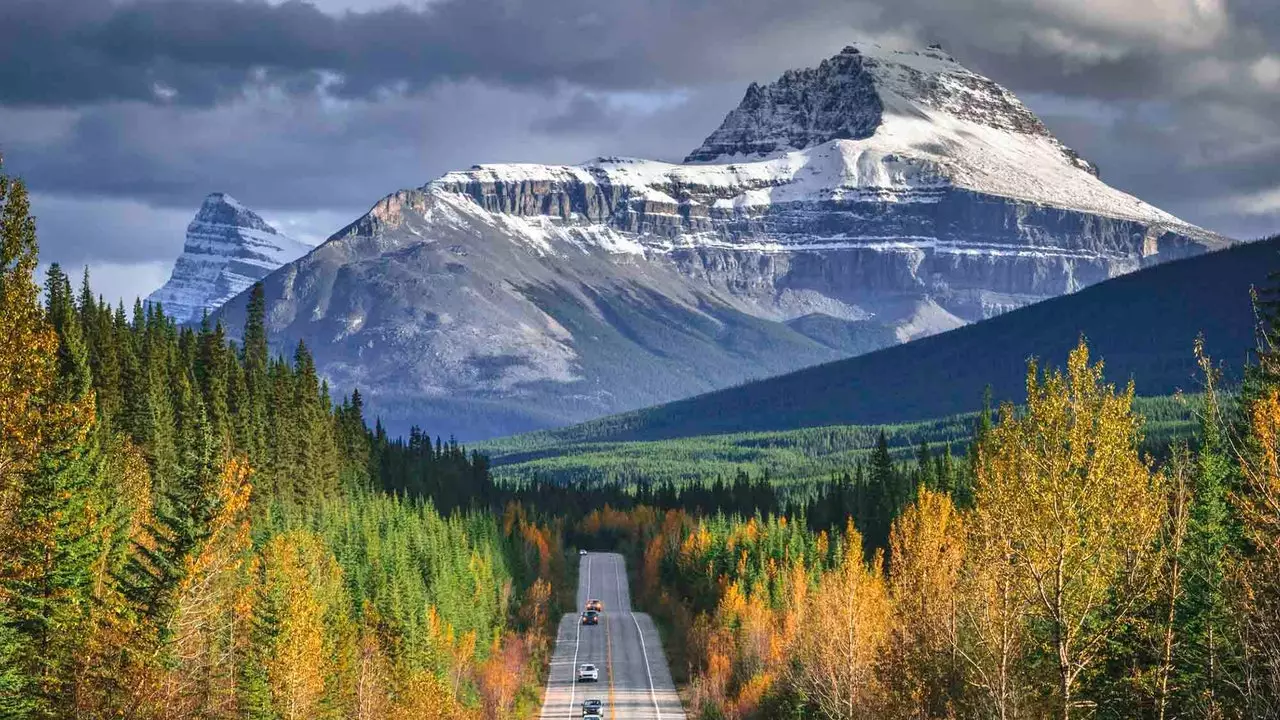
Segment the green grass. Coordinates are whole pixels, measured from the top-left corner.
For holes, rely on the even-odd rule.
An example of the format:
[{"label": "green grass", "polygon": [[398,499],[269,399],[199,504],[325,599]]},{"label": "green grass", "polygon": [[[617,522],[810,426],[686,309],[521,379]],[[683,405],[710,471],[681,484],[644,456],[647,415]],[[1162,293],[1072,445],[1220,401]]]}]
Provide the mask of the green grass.
[{"label": "green grass", "polygon": [[[950,443],[955,454],[963,454],[976,420],[976,412],[919,422],[888,425],[848,425],[805,428],[796,430],[700,436],[668,440],[610,442],[570,440],[557,431],[531,433],[482,443],[477,449],[491,456],[496,479],[510,481],[538,479],[577,484],[655,482],[693,483],[732,478],[741,469],[755,477],[765,473],[781,485],[825,479],[849,469],[872,449],[882,430],[898,459],[911,457],[921,442],[928,442],[936,453]],[[1199,397],[1137,398],[1136,408],[1145,418],[1145,443],[1148,450],[1156,454],[1172,440],[1194,435]]]}]

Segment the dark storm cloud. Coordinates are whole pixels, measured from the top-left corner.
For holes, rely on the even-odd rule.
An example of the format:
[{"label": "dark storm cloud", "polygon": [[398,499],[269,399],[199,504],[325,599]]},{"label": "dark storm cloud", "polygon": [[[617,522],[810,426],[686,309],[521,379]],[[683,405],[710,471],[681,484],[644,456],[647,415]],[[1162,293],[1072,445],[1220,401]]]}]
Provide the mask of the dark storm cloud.
[{"label": "dark storm cloud", "polygon": [[[596,132],[548,134],[539,129],[556,122],[574,102],[574,92],[525,92],[471,83],[444,83],[419,95],[388,97],[373,101],[338,101],[316,97],[258,96],[211,108],[157,106],[139,103],[116,103],[74,110],[0,109],[0,145],[5,151],[5,170],[19,174],[37,191],[86,198],[140,199],[153,205],[194,210],[205,193],[224,190],[257,208],[297,211],[317,209],[362,212],[387,192],[421,185],[445,171],[482,162],[579,162],[609,149],[617,153],[655,150],[660,143],[621,142],[619,137],[636,128],[640,118],[627,117],[595,127]],[[665,142],[691,146],[699,140],[697,125],[665,134]]]},{"label": "dark storm cloud", "polygon": [[[398,6],[335,14],[297,0],[274,4],[256,0],[7,0],[0,4],[0,104],[55,106],[120,100],[209,105],[240,94],[248,86],[267,84],[301,94],[323,88],[345,97],[366,97],[389,88],[421,89],[443,79],[472,79],[517,86],[561,81],[610,90],[694,85],[776,72],[780,63],[808,62],[860,34],[899,30],[943,43],[963,59],[1024,88],[1113,97],[1156,91],[1172,72],[1156,22],[1150,34],[1128,26],[1124,17],[1111,21],[1129,32],[1080,24],[1097,13],[1089,2],[1079,3],[1079,16],[1044,11],[1045,3],[963,0],[943,3],[921,0],[739,0],[719,3],[666,0],[437,0],[419,9]],[[1280,15],[1264,2],[1242,3],[1240,13],[1260,28]],[[1192,36],[1212,29],[1212,19],[1202,24],[1169,22],[1168,33]],[[1105,43],[1108,54],[1082,60],[1081,45]],[[1188,5],[1191,0],[1171,0],[1152,8],[1153,18],[1180,17],[1158,6]],[[1058,23],[1058,42],[1046,42],[1043,30]]]},{"label": "dark storm cloud", "polygon": [[[787,6],[767,0],[728,4],[716,11],[678,0],[651,3],[586,0],[525,1],[491,0],[441,0],[421,10],[395,7],[331,15],[297,0],[276,4],[252,0],[140,0],[118,4],[107,0],[8,0],[0,5],[0,103],[51,106],[123,100],[209,105],[238,94],[248,85],[267,84],[305,92],[320,88],[349,97],[367,96],[387,87],[421,88],[442,79],[476,79],[515,85],[536,84],[558,79],[608,87],[627,87],[702,79],[722,72],[736,60],[732,53],[710,53],[706,46],[717,38],[749,42],[776,22],[786,24],[838,5],[820,0],[801,0]],[[694,47],[696,59],[670,50]]]},{"label": "dark storm cloud", "polygon": [[[388,0],[325,0],[324,11],[308,3],[249,0],[0,0],[0,143],[8,170],[22,173],[38,191],[80,200],[83,223],[101,211],[94,199],[192,211],[204,193],[224,189],[258,209],[355,213],[393,189],[420,184],[447,169],[497,161],[577,162],[604,153],[678,160],[716,126],[750,80],[769,81],[787,68],[813,65],[852,40],[875,38],[917,44],[940,42],[960,61],[1004,84],[1028,100],[1062,139],[1102,166],[1104,180],[1180,215],[1222,231],[1251,235],[1280,215],[1258,211],[1243,220],[1231,198],[1256,195],[1280,186],[1280,84],[1270,88],[1253,73],[1254,64],[1280,52],[1280,4],[1272,0],[491,0],[431,0],[416,7],[388,7]],[[95,249],[123,262],[142,256],[173,257],[153,243],[115,250],[115,238]]]}]

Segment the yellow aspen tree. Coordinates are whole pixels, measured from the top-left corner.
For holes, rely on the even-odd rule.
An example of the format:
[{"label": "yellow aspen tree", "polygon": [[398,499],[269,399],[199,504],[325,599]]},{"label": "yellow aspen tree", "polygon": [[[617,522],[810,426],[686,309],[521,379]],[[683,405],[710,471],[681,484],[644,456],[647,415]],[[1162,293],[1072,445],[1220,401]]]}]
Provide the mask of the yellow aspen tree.
[{"label": "yellow aspen tree", "polygon": [[831,720],[860,720],[880,717],[884,690],[875,670],[889,637],[891,607],[883,571],[883,562],[878,552],[870,567],[864,563],[861,536],[849,529],[841,565],[824,575],[813,592],[805,623],[801,629],[791,681],[816,704],[824,718]]},{"label": "yellow aspen tree", "polygon": [[893,524],[890,535],[891,558],[890,588],[894,609],[894,624],[885,674],[896,718],[936,718],[948,716],[952,711],[952,693],[957,685],[957,660],[952,654],[957,642],[957,590],[965,545],[963,522],[949,495],[921,487],[915,501]]},{"label": "yellow aspen tree", "polygon": [[776,629],[775,616],[767,603],[768,598],[765,590],[758,586],[748,594],[739,614],[735,640],[736,648],[736,664],[741,678],[753,678],[768,673],[771,669],[770,661]]},{"label": "yellow aspen tree", "polygon": [[788,574],[787,594],[779,621],[779,631],[775,639],[776,644],[773,650],[774,662],[779,666],[790,656],[799,636],[803,623],[804,614],[809,601],[809,574],[802,558],[794,558]]},{"label": "yellow aspen tree", "polygon": [[1244,531],[1253,551],[1246,558],[1240,571],[1242,622],[1250,646],[1246,700],[1251,714],[1256,717],[1273,717],[1280,712],[1280,389],[1271,387],[1248,408],[1251,447],[1239,456],[1247,486],[1234,498],[1244,520]]},{"label": "yellow aspen tree", "polygon": [[468,630],[459,637],[452,647],[449,669],[450,685],[452,692],[452,696],[456,699],[460,697],[463,682],[472,672],[475,660],[478,638],[475,630]]},{"label": "yellow aspen tree", "polygon": [[528,656],[521,636],[506,633],[500,640],[496,641],[490,655],[480,669],[480,692],[485,701],[484,706],[487,712],[491,712],[498,717],[510,717],[528,662]]},{"label": "yellow aspen tree", "polygon": [[653,600],[659,597],[661,587],[660,566],[665,552],[664,543],[665,534],[660,534],[653,537],[646,547],[640,572],[641,596],[649,600]]},{"label": "yellow aspen tree", "polygon": [[1141,418],[1132,411],[1133,385],[1120,392],[1103,381],[1102,363],[1090,364],[1088,348],[1082,341],[1069,355],[1066,373],[1050,371],[1041,376],[1034,362],[1028,368],[1026,409],[1017,415],[1009,404],[1001,409],[1000,421],[981,443],[977,467],[977,508],[999,545],[1008,549],[1030,595],[1037,624],[1047,629],[1047,644],[1057,676],[1052,713],[1064,720],[1081,704],[1074,694],[1079,676],[1098,661],[1108,642],[1147,600],[1156,563],[1154,548],[1163,510],[1162,480],[1140,456]]},{"label": "yellow aspen tree", "polygon": [[540,576],[527,590],[519,611],[520,616],[525,624],[526,641],[532,653],[539,658],[545,657],[549,651],[550,638],[548,637],[550,610],[552,598],[552,584]]},{"label": "yellow aspen tree", "polygon": [[272,538],[263,552],[265,583],[272,608],[276,629],[265,664],[274,709],[283,720],[299,720],[321,716],[322,702],[330,692],[336,672],[337,649],[333,630],[326,621],[333,606],[341,607],[345,600],[341,597],[342,573],[336,562],[317,536],[309,532],[295,531]]},{"label": "yellow aspen tree", "polygon": [[1005,535],[991,529],[986,515],[977,512],[971,518],[967,534],[966,554],[957,588],[957,637],[953,650],[963,662],[966,689],[976,691],[964,693],[964,709],[976,715],[1007,720],[1022,717],[1028,685],[1021,663],[1028,643],[1030,608],[1024,577],[1013,561],[1014,552]]},{"label": "yellow aspen tree", "polygon": [[[409,673],[399,685],[396,701],[390,713],[386,716],[388,720],[463,720],[471,716],[453,697],[434,674],[424,671],[414,671]],[[503,717],[499,713],[493,717]]]},{"label": "yellow aspen tree", "polygon": [[353,708],[353,720],[381,720],[390,714],[392,705],[392,667],[382,646],[376,614],[367,600],[364,605],[357,647],[357,661]]},{"label": "yellow aspen tree", "polygon": [[212,491],[217,496],[216,511],[209,525],[209,537],[195,555],[189,559],[185,577],[178,587],[175,609],[167,629],[169,660],[161,687],[160,707],[163,717],[230,717],[234,712],[235,678],[233,672],[238,663],[237,651],[243,646],[242,637],[247,634],[248,619],[238,612],[237,601],[246,579],[242,573],[251,546],[248,511],[251,488],[247,463],[232,458],[226,462]]}]

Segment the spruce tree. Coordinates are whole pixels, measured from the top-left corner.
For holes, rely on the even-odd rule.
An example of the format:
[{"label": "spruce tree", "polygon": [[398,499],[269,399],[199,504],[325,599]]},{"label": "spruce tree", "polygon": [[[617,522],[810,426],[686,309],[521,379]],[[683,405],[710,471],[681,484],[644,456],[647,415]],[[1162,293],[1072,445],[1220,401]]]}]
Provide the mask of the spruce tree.
[{"label": "spruce tree", "polygon": [[866,551],[870,553],[887,547],[890,526],[898,508],[898,480],[885,433],[881,430],[872,454],[869,471],[868,486],[870,501],[868,509],[870,516],[867,521],[867,536]]},{"label": "spruce tree", "polygon": [[202,320],[198,341],[198,353],[193,367],[211,431],[216,442],[225,449],[229,450],[233,439],[228,401],[228,390],[226,348],[226,340],[221,323],[211,326],[207,313]]},{"label": "spruce tree", "polygon": [[1239,527],[1233,515],[1230,494],[1238,479],[1226,436],[1228,423],[1218,390],[1219,374],[1204,353],[1199,339],[1195,348],[1206,382],[1205,403],[1200,428],[1200,446],[1196,458],[1186,537],[1184,590],[1178,605],[1178,623],[1182,639],[1175,662],[1176,693],[1173,699],[1175,715],[1220,717],[1237,709],[1232,706],[1238,699],[1231,678],[1239,672],[1238,648],[1234,647],[1232,628],[1230,578],[1233,556],[1241,541]]},{"label": "spruce tree", "polygon": [[54,360],[58,371],[47,411],[43,449],[38,466],[26,478],[9,513],[0,579],[7,608],[5,612],[21,649],[17,667],[0,668],[0,675],[24,676],[34,717],[61,717],[69,713],[78,662],[77,651],[91,607],[91,581],[101,507],[96,485],[97,437],[94,431],[94,400],[86,352],[67,279],[55,264],[50,269],[46,286],[49,317],[58,339]]},{"label": "spruce tree", "polygon": [[241,447],[248,453],[251,463],[256,467],[262,467],[267,456],[266,440],[268,429],[267,424],[268,404],[272,398],[273,389],[269,375],[270,361],[265,320],[265,293],[261,283],[255,283],[251,289],[247,305],[241,350],[247,402],[242,413],[240,436]]}]

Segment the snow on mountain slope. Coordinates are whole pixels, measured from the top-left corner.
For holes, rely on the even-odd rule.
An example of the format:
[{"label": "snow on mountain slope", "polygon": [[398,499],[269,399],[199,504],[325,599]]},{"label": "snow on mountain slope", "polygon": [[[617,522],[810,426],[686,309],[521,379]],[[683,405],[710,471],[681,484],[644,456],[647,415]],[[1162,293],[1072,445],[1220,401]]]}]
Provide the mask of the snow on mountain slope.
[{"label": "snow on mountain slope", "polygon": [[255,213],[225,193],[213,193],[208,196],[188,228],[183,252],[176,262],[170,279],[147,298],[146,303],[161,304],[167,315],[183,323],[198,321],[205,311],[213,311],[266,275],[310,251],[312,247],[281,234]]},{"label": "snow on mountain slope", "polygon": [[[556,425],[669,400],[942,332],[1155,264],[1221,247],[1231,242],[1104,184],[1093,166],[1061,143],[1007,89],[962,67],[938,48],[906,53],[859,45],[807,70],[789,71],[769,86],[751,85],[739,107],[681,164],[609,156],[579,165],[488,164],[446,174],[422,187],[393,193],[312,253],[271,275],[266,284],[271,330],[282,348],[305,339],[334,388],[360,387],[373,409],[395,428],[415,423],[475,438]],[[228,304],[228,325],[236,327],[244,302]]]},{"label": "snow on mountain slope", "polygon": [[[1196,232],[1194,226],[1100,181],[1095,167],[1059,142],[1031,112],[1006,89],[965,68],[936,47],[921,52],[893,51],[868,44],[849,47],[814,70],[790,71],[768,88],[752,85],[742,103],[683,165],[628,158],[603,158],[578,166],[490,164],[444,175],[436,184],[487,183],[597,183],[623,187],[650,201],[681,204],[663,188],[689,189],[691,206],[708,201],[718,210],[740,210],[782,202],[831,201],[935,202],[941,189],[953,188]],[[851,112],[861,113],[856,130],[821,121],[835,107],[834,123]]]}]

